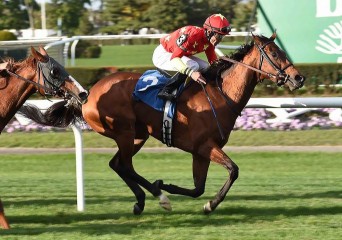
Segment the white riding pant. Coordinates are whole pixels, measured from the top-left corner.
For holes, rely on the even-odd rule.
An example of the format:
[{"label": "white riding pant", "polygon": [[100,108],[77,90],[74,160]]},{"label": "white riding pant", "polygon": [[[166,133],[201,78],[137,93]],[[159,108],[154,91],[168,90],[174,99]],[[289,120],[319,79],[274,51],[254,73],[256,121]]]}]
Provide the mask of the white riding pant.
[{"label": "white riding pant", "polygon": [[[174,68],[170,61],[171,61],[171,59],[172,53],[166,51],[162,45],[159,45],[154,51],[152,59],[153,63],[157,68],[168,71],[178,71],[178,70]],[[191,69],[195,71],[199,71],[202,72],[208,68],[209,67],[209,63],[197,57],[193,56],[184,56],[180,58],[186,66]]]}]

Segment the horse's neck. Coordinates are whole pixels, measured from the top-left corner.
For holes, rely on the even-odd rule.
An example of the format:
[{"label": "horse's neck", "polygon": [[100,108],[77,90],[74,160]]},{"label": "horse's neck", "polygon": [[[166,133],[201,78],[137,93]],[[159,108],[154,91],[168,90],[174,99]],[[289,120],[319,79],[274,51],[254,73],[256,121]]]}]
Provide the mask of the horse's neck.
[{"label": "horse's neck", "polygon": [[[1,80],[7,83],[0,87],[1,102],[0,100],[0,132],[2,131],[9,121],[10,121],[17,111],[31,95],[35,92],[35,88],[30,84],[13,76]],[[33,81],[35,74],[30,73],[24,74],[24,70],[16,72],[17,74]],[[28,72],[26,68],[25,72]]]},{"label": "horse's neck", "polygon": [[[235,107],[235,110],[241,112],[248,102],[254,90],[257,83],[257,75],[254,71],[247,68],[241,65],[236,64],[221,74],[223,80],[222,85],[222,89],[225,94]],[[248,57],[245,57],[243,63],[244,63],[250,66],[256,67],[258,60],[252,56]]]}]

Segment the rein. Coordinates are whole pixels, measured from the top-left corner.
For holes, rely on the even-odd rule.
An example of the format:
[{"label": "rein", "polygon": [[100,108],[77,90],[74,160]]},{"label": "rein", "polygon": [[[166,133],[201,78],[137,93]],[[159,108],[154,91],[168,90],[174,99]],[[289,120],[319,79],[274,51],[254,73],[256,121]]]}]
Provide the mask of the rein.
[{"label": "rein", "polygon": [[[290,63],[285,67],[281,69],[272,61],[266,53],[264,49],[267,45],[273,42],[274,41],[269,41],[262,45],[261,47],[257,44],[255,44],[260,53],[260,59],[259,68],[256,68],[246,64],[242,62],[236,61],[236,60],[225,57],[219,57],[222,59],[226,61],[232,62],[232,63],[241,65],[258,73],[263,74],[269,77],[277,80],[277,85],[280,86],[284,85],[287,81],[291,81],[290,76],[284,72],[289,67],[293,65],[294,64]],[[269,64],[277,71],[277,74],[268,73],[268,72],[261,70],[262,65],[263,63],[263,59],[266,59]],[[263,80],[260,80],[260,74],[259,76],[260,83]]]},{"label": "rein", "polygon": [[49,88],[45,86],[35,82],[31,80],[25,78],[17,74],[6,69],[5,69],[8,74],[17,78],[24,81],[29,83],[39,88],[45,89],[43,90],[45,91],[49,91],[52,89],[49,89]]},{"label": "rein", "polygon": [[238,64],[250,69],[256,72],[267,75],[268,77],[277,79],[278,78],[277,75],[275,75],[271,73],[266,72],[260,69],[253,67],[242,62],[236,61],[236,60],[225,57],[220,57],[220,59],[224,59],[223,60]]},{"label": "rein", "polygon": [[201,84],[202,89],[206,95],[207,98],[215,118],[219,131],[220,135],[223,141],[225,139],[222,129],[217,117],[215,109],[208,94],[208,93],[205,88],[204,84],[200,82],[200,86]]}]

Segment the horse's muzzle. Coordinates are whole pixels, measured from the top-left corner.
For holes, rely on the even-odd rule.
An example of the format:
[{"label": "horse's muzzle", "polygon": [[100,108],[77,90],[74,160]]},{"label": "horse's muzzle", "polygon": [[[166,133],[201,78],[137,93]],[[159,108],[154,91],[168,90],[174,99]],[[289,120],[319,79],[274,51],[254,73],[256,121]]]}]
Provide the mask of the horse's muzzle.
[{"label": "horse's muzzle", "polygon": [[293,78],[288,78],[287,82],[290,90],[292,90],[290,91],[296,90],[302,87],[303,87],[305,81],[305,77],[301,75],[297,75]]}]

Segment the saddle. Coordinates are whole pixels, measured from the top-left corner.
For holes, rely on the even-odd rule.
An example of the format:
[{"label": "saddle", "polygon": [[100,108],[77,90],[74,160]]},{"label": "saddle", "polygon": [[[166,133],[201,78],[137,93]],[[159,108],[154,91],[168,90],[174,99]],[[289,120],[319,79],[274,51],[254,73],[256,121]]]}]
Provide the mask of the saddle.
[{"label": "saddle", "polygon": [[[163,122],[163,133],[162,142],[168,146],[172,146],[171,131],[172,133],[172,126],[176,105],[176,101],[171,101],[160,98],[158,95],[168,82],[170,77],[172,77],[170,74],[162,70],[157,69],[155,70],[149,70],[144,73],[139,79],[136,85],[135,89],[133,93],[133,98],[137,101],[141,101],[150,106],[156,110],[164,113]],[[184,89],[184,83],[178,87],[176,95],[179,96]]]}]

